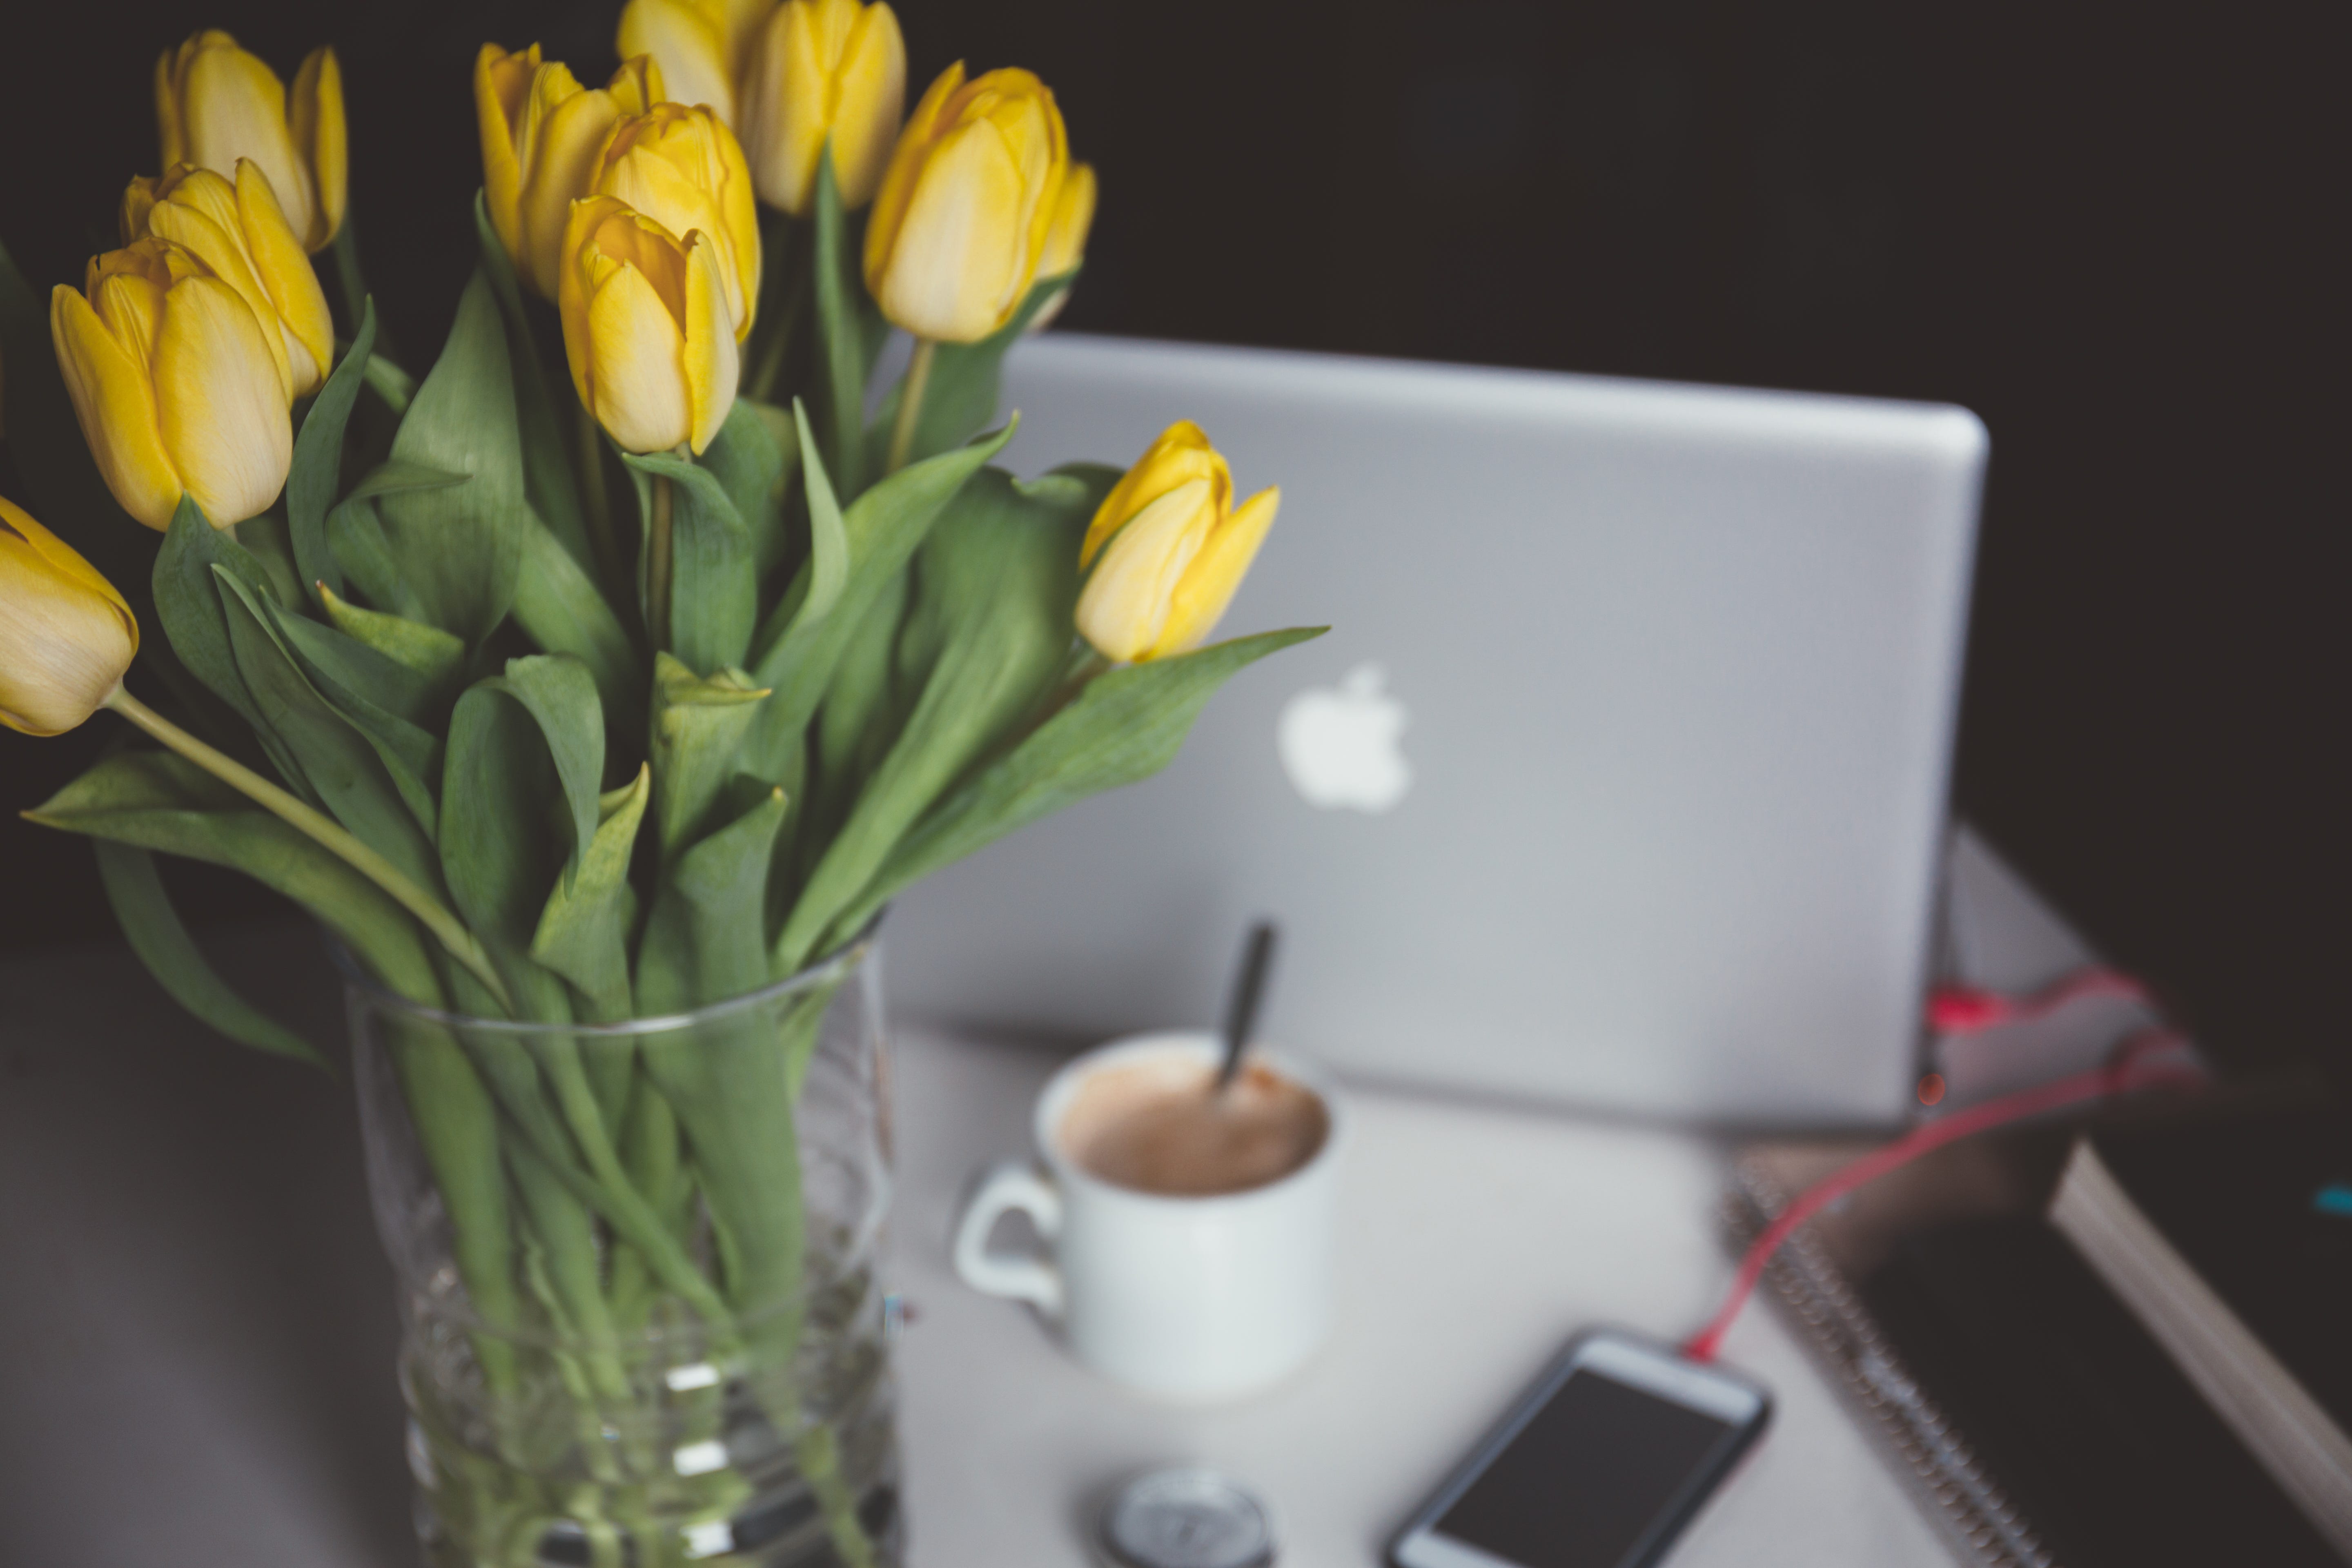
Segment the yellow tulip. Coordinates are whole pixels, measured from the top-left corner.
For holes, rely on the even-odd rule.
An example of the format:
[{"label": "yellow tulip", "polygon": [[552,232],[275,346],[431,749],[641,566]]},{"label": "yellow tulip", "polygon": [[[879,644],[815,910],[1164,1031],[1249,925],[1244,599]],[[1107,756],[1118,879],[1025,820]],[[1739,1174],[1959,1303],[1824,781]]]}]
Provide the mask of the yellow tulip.
[{"label": "yellow tulip", "polygon": [[899,25],[888,4],[859,5],[858,0],[786,0],[766,19],[741,75],[739,127],[762,199],[794,216],[808,216],[813,206],[819,155],[830,137],[835,172],[844,206],[852,210],[872,199],[882,180],[904,108],[906,58]]},{"label": "yellow tulip", "polygon": [[209,170],[176,164],[161,179],[136,177],[126,191],[120,214],[123,242],[128,246],[152,234],[174,242],[201,258],[215,274],[236,289],[272,334],[274,354],[291,396],[310,395],[323,383],[332,360],[333,332],[327,304],[311,263],[283,215],[266,174],[250,159],[239,159],[234,183]]},{"label": "yellow tulip", "polygon": [[993,70],[966,83],[960,61],[940,75],[919,101],[898,138],[869,220],[864,262],[867,287],[888,321],[923,340],[970,342],[989,336],[1011,320],[1035,278],[1067,167],[1066,132],[1050,90],[1030,71]]},{"label": "yellow tulip", "polygon": [[737,110],[736,87],[758,31],[776,0],[629,0],[619,19],[615,51],[624,58],[649,53],[658,63],[674,101],[709,106],[725,124],[734,125]]},{"label": "yellow tulip", "polygon": [[[1038,268],[1039,279],[1059,277],[1080,264],[1097,206],[1097,186],[1095,173],[1090,164],[1073,163],[1063,184]],[[1060,314],[1070,295],[1066,288],[1042,307],[1028,323],[1027,331],[1043,331]]]},{"label": "yellow tulip", "polygon": [[339,64],[331,47],[322,47],[307,57],[296,77],[290,105],[287,89],[264,61],[239,47],[227,32],[208,28],[158,58],[154,81],[163,166],[184,163],[231,177],[240,158],[251,158],[268,177],[290,226],[309,252],[316,253],[331,242],[344,219],[348,185],[347,128]]},{"label": "yellow tulip", "polygon": [[1202,644],[1221,618],[1276,518],[1280,490],[1269,487],[1233,509],[1230,468],[1196,424],[1182,420],[1170,426],[1108,494],[1096,514],[1081,550],[1081,565],[1094,564],[1075,612],[1079,631],[1093,647],[1112,660],[1142,662],[1184,653]]},{"label": "yellow tulip", "polygon": [[58,363],[80,425],[103,479],[126,511],[152,529],[166,530],[184,495],[193,497],[214,527],[226,527],[265,510],[283,488],[293,451],[290,411],[278,357],[284,348],[236,289],[186,247],[152,235],[89,263],[85,295],[61,284],[53,290],[50,321]]},{"label": "yellow tulip", "polygon": [[596,196],[574,204],[564,247],[559,304],[567,356],[580,399],[620,447],[639,453],[667,450],[685,442],[700,454],[723,425],[734,401],[739,376],[738,345],[731,326],[716,240],[698,230],[681,241],[662,226],[614,197]]},{"label": "yellow tulip", "polygon": [[667,101],[616,123],[603,147],[593,184],[593,195],[616,198],[680,238],[698,231],[708,239],[725,289],[732,329],[739,342],[749,333],[756,307],[761,264],[756,199],[744,153],[733,132],[707,108]]},{"label": "yellow tulip", "polygon": [[485,194],[491,220],[520,276],[545,299],[555,299],[562,243],[572,201],[590,194],[600,153],[614,127],[627,116],[643,113],[665,97],[661,71],[647,56],[628,59],[603,89],[585,89],[562,62],[542,62],[538,44],[516,54],[486,43],[478,54],[473,84],[483,153]]},{"label": "yellow tulip", "polygon": [[13,503],[0,498],[0,724],[38,737],[75,729],[101,706],[120,683],[139,647],[139,626],[121,594],[83,558]]},{"label": "yellow tulip", "polygon": [[1080,264],[1095,214],[1097,196],[1097,179],[1091,165],[1082,163],[1071,164],[1056,201],[1037,273],[1042,278],[1057,277]]}]

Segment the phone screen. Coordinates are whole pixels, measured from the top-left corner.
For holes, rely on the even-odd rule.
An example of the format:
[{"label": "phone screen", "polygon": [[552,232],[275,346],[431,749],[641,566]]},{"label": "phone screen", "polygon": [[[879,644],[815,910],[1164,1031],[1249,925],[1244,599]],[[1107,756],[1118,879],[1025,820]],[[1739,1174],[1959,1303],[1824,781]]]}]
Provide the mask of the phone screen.
[{"label": "phone screen", "polygon": [[1525,1568],[1616,1568],[1632,1552],[1717,1448],[1738,1435],[1733,1424],[1581,1367],[1570,1376],[1433,1526],[1433,1531]]}]

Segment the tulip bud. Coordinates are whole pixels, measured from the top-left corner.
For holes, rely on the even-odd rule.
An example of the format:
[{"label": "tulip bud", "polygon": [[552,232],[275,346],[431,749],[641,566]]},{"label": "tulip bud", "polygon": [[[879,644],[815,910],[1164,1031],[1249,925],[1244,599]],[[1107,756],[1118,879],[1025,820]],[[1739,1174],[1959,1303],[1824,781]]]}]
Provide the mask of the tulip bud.
[{"label": "tulip bud", "polygon": [[265,62],[239,47],[228,33],[213,28],[198,33],[157,60],[155,88],[163,166],[184,163],[231,177],[240,158],[251,158],[267,176],[291,229],[311,254],[331,243],[343,220],[348,187],[347,132],[339,64],[331,47],[321,47],[304,59],[291,96]]},{"label": "tulip bud", "polygon": [[734,125],[737,110],[735,87],[758,30],[768,16],[775,0],[629,0],[619,19],[615,51],[624,58],[648,53],[658,63],[673,102],[708,106],[724,124]]},{"label": "tulip bud", "polygon": [[794,216],[808,216],[814,205],[818,159],[829,138],[844,208],[854,209],[872,199],[883,177],[903,109],[906,72],[905,48],[898,20],[887,4],[860,5],[857,0],[785,0],[761,27],[741,78],[739,128],[762,199]]},{"label": "tulip bud", "polygon": [[942,73],[918,104],[898,141],[869,219],[864,262],[867,287],[888,321],[921,339],[968,343],[987,337],[1013,319],[1036,275],[1067,166],[1066,133],[1051,93],[1034,74],[1002,68],[966,82],[960,62]]},{"label": "tulip bud", "polygon": [[[1037,271],[1040,279],[1055,278],[1079,266],[1096,208],[1097,188],[1095,173],[1089,163],[1073,163],[1064,182]],[[1029,321],[1028,331],[1042,331],[1058,316],[1069,297],[1066,287],[1043,306]]]},{"label": "tulip bud", "polygon": [[761,259],[755,195],[744,153],[733,132],[707,108],[667,101],[615,124],[600,154],[593,186],[594,195],[614,197],[678,237],[699,232],[711,246],[711,258],[724,287],[733,331],[739,342],[749,333],[757,301]]},{"label": "tulip bud", "polygon": [[1093,520],[1081,550],[1081,566],[1096,563],[1076,606],[1079,633],[1103,655],[1116,661],[1147,661],[1188,652],[1204,641],[1224,612],[1276,517],[1280,491],[1269,487],[1232,510],[1230,469],[1196,425],[1183,420],[1169,427],[1108,495]]},{"label": "tulip bud", "polygon": [[492,223],[520,277],[545,299],[555,299],[563,238],[572,202],[591,193],[601,151],[614,126],[625,117],[643,113],[665,96],[660,68],[644,55],[626,60],[604,89],[583,89],[565,64],[541,61],[539,45],[511,55],[494,44],[484,44],[477,56],[474,88],[484,163],[484,191]]},{"label": "tulip bud", "polygon": [[131,662],[139,644],[139,626],[121,594],[84,559],[13,503],[0,498],[0,724],[34,736],[51,736],[79,726],[113,693]]},{"label": "tulip bud", "polygon": [[209,170],[176,164],[161,179],[135,178],[126,191],[120,216],[126,246],[154,234],[194,253],[212,272],[234,287],[270,332],[275,359],[287,380],[289,397],[316,393],[331,364],[333,336],[327,303],[310,259],[285,218],[266,174],[250,159],[239,159],[234,183]]},{"label": "tulip bud", "polygon": [[278,355],[285,348],[240,294],[192,251],[157,235],[90,262],[84,294],[60,284],[52,293],[51,329],[59,365],[86,440],[110,490],[128,513],[157,531],[167,529],[183,496],[192,496],[215,527],[226,527],[265,510],[283,488],[293,453],[290,409]]},{"label": "tulip bud", "polygon": [[616,443],[633,453],[667,450],[685,441],[698,455],[716,436],[732,406],[739,378],[738,348],[714,238],[698,230],[683,240],[614,197],[596,196],[574,204],[563,251],[559,303],[566,352],[578,395]]}]

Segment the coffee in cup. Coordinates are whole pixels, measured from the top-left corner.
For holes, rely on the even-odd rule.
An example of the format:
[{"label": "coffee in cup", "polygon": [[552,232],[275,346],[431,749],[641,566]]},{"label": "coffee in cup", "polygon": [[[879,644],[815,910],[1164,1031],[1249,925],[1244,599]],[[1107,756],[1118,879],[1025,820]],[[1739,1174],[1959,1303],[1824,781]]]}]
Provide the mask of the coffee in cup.
[{"label": "coffee in cup", "polygon": [[1214,1066],[1191,1055],[1163,1054],[1104,1066],[1082,1078],[1055,1134],[1066,1154],[1087,1173],[1120,1187],[1167,1195],[1202,1196],[1246,1191],[1286,1177],[1312,1159],[1328,1133],[1328,1116],[1320,1096],[1263,1061],[1250,1060],[1220,1089]]}]

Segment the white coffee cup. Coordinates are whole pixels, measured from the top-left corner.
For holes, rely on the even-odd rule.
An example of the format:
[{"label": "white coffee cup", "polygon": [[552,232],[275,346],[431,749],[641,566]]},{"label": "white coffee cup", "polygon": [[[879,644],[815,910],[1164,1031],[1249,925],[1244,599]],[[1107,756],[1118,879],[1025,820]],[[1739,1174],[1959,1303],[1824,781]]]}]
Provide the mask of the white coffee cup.
[{"label": "white coffee cup", "polygon": [[[1253,1052],[1253,1058],[1318,1095],[1326,1114],[1326,1136],[1306,1163],[1265,1185],[1213,1195],[1168,1195],[1113,1184],[1080,1167],[1064,1147],[1059,1131],[1080,1086],[1094,1072],[1169,1055],[1214,1067],[1222,1046],[1211,1034],[1170,1031],[1117,1040],[1071,1061],[1045,1086],[1034,1112],[1033,1135],[1045,1169],[1016,1163],[994,1166],[976,1184],[955,1231],[954,1263],[961,1279],[977,1290],[1028,1302],[1059,1325],[1068,1348],[1084,1365],[1139,1392],[1178,1401],[1205,1402],[1239,1396],[1274,1383],[1304,1363],[1326,1336],[1330,1320],[1336,1170],[1347,1127],[1344,1108],[1326,1077],[1280,1053]],[[992,1252],[987,1241],[999,1218],[1015,1209],[1027,1215],[1052,1254],[1048,1258]]]}]

